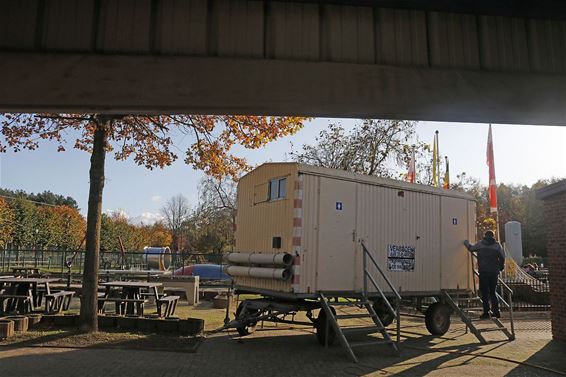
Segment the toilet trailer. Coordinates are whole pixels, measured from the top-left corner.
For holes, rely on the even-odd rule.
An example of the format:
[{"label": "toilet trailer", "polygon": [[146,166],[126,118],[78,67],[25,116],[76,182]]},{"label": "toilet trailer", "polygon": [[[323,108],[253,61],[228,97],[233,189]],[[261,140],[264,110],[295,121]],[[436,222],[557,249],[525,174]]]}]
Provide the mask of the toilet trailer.
[{"label": "toilet trailer", "polygon": [[[464,239],[476,240],[475,201],[471,196],[461,192],[336,170],[294,163],[265,163],[240,179],[237,192],[236,241],[235,252],[226,256],[227,266],[226,271],[234,280],[235,287],[242,292],[253,292],[274,297],[295,298],[315,298],[319,292],[349,293],[361,292],[364,287],[363,244],[392,284],[404,298],[410,296],[433,296],[442,291],[472,291],[474,283],[470,256],[463,244]],[[374,273],[375,278],[386,293],[388,288],[380,274]]]}]

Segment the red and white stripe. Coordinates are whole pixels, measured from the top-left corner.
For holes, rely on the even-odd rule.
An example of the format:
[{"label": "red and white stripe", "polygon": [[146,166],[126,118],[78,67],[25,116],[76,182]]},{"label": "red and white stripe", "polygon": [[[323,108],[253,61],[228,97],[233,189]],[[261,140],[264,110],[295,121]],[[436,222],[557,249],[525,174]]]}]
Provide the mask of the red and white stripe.
[{"label": "red and white stripe", "polygon": [[489,168],[489,183],[488,196],[490,207],[490,213],[497,213],[497,187],[495,173],[494,154],[493,149],[493,145],[491,123],[489,126],[487,148],[486,156],[487,158],[487,164]]},{"label": "red and white stripe", "polygon": [[293,291],[297,294],[300,290],[300,267],[302,243],[302,226],[303,210],[302,206],[303,198],[303,182],[302,175],[299,175],[297,180],[295,182],[294,192],[293,219],[293,237],[292,242],[294,258],[292,269],[292,279]]}]

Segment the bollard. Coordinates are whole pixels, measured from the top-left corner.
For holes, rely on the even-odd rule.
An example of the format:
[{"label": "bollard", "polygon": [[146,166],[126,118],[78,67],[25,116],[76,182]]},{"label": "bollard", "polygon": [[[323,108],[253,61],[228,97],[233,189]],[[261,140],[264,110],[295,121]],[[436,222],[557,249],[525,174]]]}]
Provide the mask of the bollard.
[{"label": "bollard", "polygon": [[14,331],[19,332],[24,332],[28,330],[28,318],[24,316],[9,316],[4,318],[13,322],[13,327]]},{"label": "bollard", "polygon": [[0,319],[0,339],[5,339],[10,337],[14,335],[14,322],[10,320],[6,319]]}]

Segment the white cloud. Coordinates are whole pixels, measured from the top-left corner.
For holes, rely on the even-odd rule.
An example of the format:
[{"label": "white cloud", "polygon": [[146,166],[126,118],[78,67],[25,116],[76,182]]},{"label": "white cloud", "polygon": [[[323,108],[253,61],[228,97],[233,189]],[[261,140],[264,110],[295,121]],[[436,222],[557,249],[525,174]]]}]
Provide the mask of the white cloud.
[{"label": "white cloud", "polygon": [[124,210],[119,208],[117,209],[110,209],[103,212],[109,216],[115,216],[122,217],[128,219],[130,219],[130,215]]},{"label": "white cloud", "polygon": [[158,195],[155,195],[151,197],[151,201],[157,203],[161,201],[162,197]]},{"label": "white cloud", "polygon": [[143,212],[141,215],[130,218],[130,221],[135,224],[138,224],[151,225],[159,221],[163,220],[163,216],[159,213],[151,212]]},{"label": "white cloud", "polygon": [[135,216],[128,214],[125,210],[121,209],[110,209],[103,212],[109,216],[118,216],[127,219],[131,223],[137,225],[143,224],[144,225],[152,225],[157,222],[163,220],[164,217],[158,212],[148,212],[150,211],[143,212],[139,215]]}]

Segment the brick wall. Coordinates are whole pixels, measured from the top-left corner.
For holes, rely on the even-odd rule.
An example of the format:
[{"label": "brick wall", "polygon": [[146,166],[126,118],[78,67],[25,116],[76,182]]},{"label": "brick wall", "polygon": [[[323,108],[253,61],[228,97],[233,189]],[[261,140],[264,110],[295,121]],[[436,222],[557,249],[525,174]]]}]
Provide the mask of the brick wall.
[{"label": "brick wall", "polygon": [[566,192],[562,192],[551,196],[544,198],[544,211],[548,248],[549,276],[552,324],[553,339],[566,340]]}]

